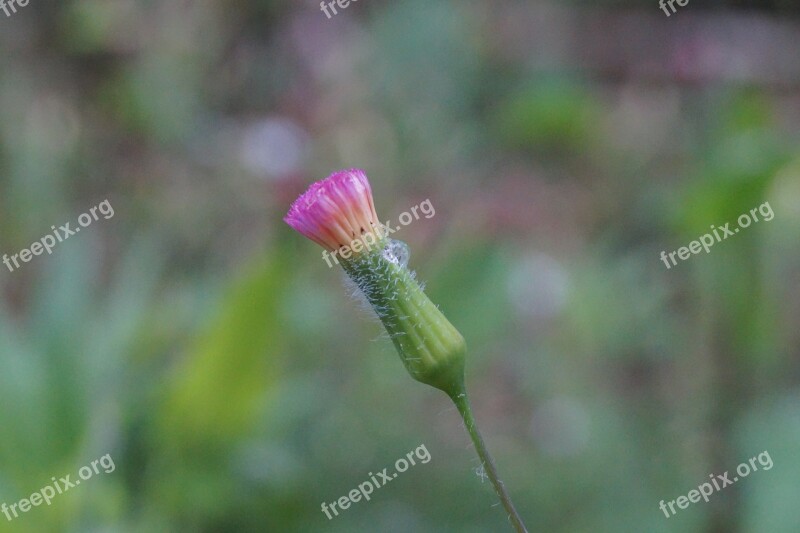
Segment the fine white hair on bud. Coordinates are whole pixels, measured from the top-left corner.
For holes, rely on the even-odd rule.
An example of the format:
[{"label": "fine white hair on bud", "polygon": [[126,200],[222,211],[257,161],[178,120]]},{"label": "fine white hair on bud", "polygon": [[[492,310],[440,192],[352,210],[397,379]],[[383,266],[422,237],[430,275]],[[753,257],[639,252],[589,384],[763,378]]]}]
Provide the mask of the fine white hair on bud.
[{"label": "fine white hair on bud", "polygon": [[383,248],[383,256],[388,260],[403,267],[407,267],[410,257],[410,248],[405,242],[393,239],[388,239],[387,245]]},{"label": "fine white hair on bud", "polygon": [[[389,306],[370,302],[365,293],[370,287],[364,284],[363,279],[361,285],[348,275],[343,274],[343,285],[350,298],[355,301],[359,309],[371,317],[380,320],[392,311]],[[389,262],[406,269],[412,280],[416,280],[416,272],[407,268],[410,257],[410,248],[405,242],[393,239],[387,239],[387,243],[381,251],[381,256]],[[394,337],[407,334],[403,331],[387,332],[385,337],[391,340]],[[386,295],[387,299],[397,300],[401,295],[391,292]],[[396,291],[397,287],[395,281],[392,286]],[[421,283],[420,287],[424,289]]]},{"label": "fine white hair on bud", "polygon": [[464,339],[424,293],[413,272],[406,267],[410,254],[406,244],[401,241],[387,239],[383,247],[342,261],[341,265],[357,289],[359,300],[363,296],[383,324],[409,373],[417,380],[447,391],[455,390],[463,381],[463,357],[466,349]]}]

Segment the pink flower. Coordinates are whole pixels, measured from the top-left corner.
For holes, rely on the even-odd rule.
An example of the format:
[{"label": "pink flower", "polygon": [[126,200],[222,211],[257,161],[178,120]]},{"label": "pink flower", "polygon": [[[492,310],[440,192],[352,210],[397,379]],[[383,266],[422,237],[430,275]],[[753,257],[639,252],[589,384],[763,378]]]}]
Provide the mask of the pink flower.
[{"label": "pink flower", "polygon": [[[464,370],[466,343],[462,335],[447,319],[441,311],[425,294],[422,288],[396,250],[403,249],[407,257],[407,246],[400,242],[391,242],[381,234],[389,229],[381,225],[376,213],[370,185],[364,172],[355,168],[338,172],[314,184],[294,202],[284,220],[288,225],[325,248],[323,259],[330,252],[333,257],[341,250],[341,267],[369,303],[384,326],[409,374],[416,380],[442,390],[452,399],[458,409],[483,465],[517,533],[528,533],[498,475],[492,459],[476,426],[464,383]],[[367,241],[367,236],[375,236],[378,249],[373,251]],[[366,245],[367,251],[357,251],[354,244],[361,241]],[[343,247],[352,248],[353,256]]]},{"label": "pink flower", "polygon": [[328,250],[332,251],[348,245],[366,233],[379,233],[381,226],[375,210],[371,188],[366,174],[361,169],[350,169],[336,172],[325,179],[312,184],[292,205],[284,220],[291,227]]}]

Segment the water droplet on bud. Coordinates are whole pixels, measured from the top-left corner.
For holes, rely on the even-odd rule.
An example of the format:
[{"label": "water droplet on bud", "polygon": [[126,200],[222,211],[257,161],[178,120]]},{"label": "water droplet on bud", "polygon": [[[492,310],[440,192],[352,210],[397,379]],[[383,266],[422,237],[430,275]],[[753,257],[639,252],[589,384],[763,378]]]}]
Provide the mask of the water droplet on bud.
[{"label": "water droplet on bud", "polygon": [[383,251],[383,257],[388,260],[403,267],[407,267],[410,256],[410,248],[405,242],[393,239],[389,239],[388,242]]}]

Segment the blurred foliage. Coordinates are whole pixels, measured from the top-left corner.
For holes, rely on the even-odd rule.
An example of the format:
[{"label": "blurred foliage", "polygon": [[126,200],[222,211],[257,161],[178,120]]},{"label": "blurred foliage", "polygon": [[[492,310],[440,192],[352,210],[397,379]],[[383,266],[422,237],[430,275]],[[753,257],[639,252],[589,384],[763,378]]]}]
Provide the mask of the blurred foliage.
[{"label": "blurred foliage", "polygon": [[[306,531],[465,532],[502,531],[506,523],[454,410],[444,396],[409,379],[377,321],[348,296],[339,271],[327,267],[316,248],[280,221],[289,204],[310,182],[342,167],[361,166],[371,177],[379,214],[388,221],[427,198],[437,210],[396,234],[411,245],[411,265],[469,344],[468,381],[476,414],[507,485],[532,532],[796,532],[800,425],[800,127],[800,63],[794,49],[800,30],[794,2],[692,2],[668,20],[653,2],[552,3],[503,1],[483,4],[435,0],[406,0],[384,4],[362,0],[328,20],[313,3],[96,0],[40,1],[0,21],[0,253],[12,255],[107,198],[117,212],[12,272],[0,265],[0,502],[10,504],[109,452],[117,466],[11,522],[0,517],[0,532]],[[767,449],[775,463],[667,520],[657,507]],[[329,522],[320,509],[423,443],[432,456]],[[669,269],[658,258],[768,201],[776,215]]]}]

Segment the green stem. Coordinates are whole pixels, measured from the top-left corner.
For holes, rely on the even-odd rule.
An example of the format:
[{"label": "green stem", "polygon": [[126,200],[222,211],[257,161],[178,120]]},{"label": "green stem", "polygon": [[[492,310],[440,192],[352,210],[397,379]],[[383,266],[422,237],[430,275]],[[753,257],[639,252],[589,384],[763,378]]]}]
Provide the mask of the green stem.
[{"label": "green stem", "polygon": [[465,389],[461,386],[460,391],[450,395],[460,413],[477,452],[502,504],[509,516],[510,521],[518,533],[528,533],[528,532],[513,504],[510,497],[498,475],[494,462],[477,427]]}]

